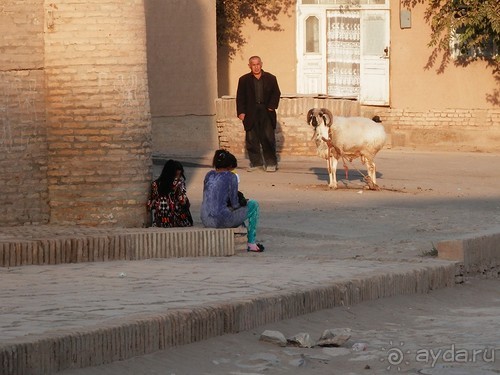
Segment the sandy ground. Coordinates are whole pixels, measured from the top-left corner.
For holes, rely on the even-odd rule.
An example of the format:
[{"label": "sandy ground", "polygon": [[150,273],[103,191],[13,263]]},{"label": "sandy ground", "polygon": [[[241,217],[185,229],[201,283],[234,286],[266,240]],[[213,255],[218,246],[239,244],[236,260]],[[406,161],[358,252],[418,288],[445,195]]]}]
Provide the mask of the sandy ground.
[{"label": "sandy ground", "polygon": [[[63,375],[138,375],[189,375],[220,374],[234,375],[295,374],[311,375],[390,374],[473,375],[492,375],[500,373],[500,280],[486,280],[472,279],[465,284],[423,295],[403,296],[362,303],[356,306],[325,310],[261,327],[257,329],[232,335],[228,335],[113,364],[81,370],[63,371]],[[289,337],[302,332],[308,333],[316,341],[325,329],[351,328],[351,338],[341,347],[315,347],[311,348],[283,347],[259,340],[261,334],[266,330],[278,331]],[[352,346],[357,343],[367,344],[364,351],[353,351]]]},{"label": "sandy ground", "polygon": [[[318,158],[281,159],[278,173],[246,172],[247,160],[240,160],[241,190],[249,197],[260,201],[261,219],[258,239],[267,247],[260,259],[279,268],[283,260],[302,262],[314,260],[393,261],[416,262],[439,241],[500,232],[500,226],[500,154],[415,152],[410,150],[383,150],[376,158],[380,191],[365,191],[361,178],[366,169],[356,161],[350,168],[348,179],[338,170],[339,190],[332,190],[327,187],[326,162]],[[102,367],[62,372],[67,375],[86,374],[164,374],[168,375],[221,374],[249,375],[262,374],[372,374],[397,373],[444,374],[499,374],[500,367],[500,280],[474,280],[463,285],[425,295],[405,296],[324,311],[234,335],[230,335]],[[257,340],[264,329],[280,330],[287,337],[300,332],[308,332],[312,338],[318,338],[323,329],[350,327],[353,335],[345,348],[282,348]],[[178,158],[185,163],[193,215],[198,226],[204,176],[210,168],[209,162]],[[367,343],[367,350],[355,353],[349,348],[356,342]],[[246,253],[236,256],[243,262],[250,261]],[[160,173],[162,165],[156,164],[155,175]],[[264,285],[267,280],[257,280]]]}]

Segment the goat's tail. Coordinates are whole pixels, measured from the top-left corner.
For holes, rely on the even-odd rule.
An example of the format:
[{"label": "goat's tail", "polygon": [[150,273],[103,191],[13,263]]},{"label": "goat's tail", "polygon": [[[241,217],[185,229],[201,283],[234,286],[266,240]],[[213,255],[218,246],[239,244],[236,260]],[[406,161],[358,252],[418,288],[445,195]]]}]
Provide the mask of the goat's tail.
[{"label": "goat's tail", "polygon": [[372,118],[372,122],[373,121],[377,123],[381,123],[382,121],[378,115],[376,115]]}]

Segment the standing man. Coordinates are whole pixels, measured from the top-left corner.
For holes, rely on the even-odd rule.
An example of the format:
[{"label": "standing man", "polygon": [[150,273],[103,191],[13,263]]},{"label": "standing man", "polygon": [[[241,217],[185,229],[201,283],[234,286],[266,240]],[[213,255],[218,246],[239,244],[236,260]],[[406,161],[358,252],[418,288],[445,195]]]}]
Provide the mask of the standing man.
[{"label": "standing man", "polygon": [[276,109],[278,108],[281,93],[275,76],[262,70],[262,59],[258,56],[253,56],[249,58],[249,67],[251,72],[240,77],[238,84],[236,100],[237,110],[237,116],[243,123],[245,131],[245,145],[250,161],[249,171],[265,168],[266,172],[275,172],[277,169],[277,162],[275,132],[277,121]]}]

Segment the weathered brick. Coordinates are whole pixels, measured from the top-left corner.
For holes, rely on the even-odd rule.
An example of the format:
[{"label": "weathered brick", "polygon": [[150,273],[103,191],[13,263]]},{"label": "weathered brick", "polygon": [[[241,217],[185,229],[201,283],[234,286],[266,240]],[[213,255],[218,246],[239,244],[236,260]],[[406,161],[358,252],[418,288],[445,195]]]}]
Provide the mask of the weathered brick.
[{"label": "weathered brick", "polygon": [[[0,203],[0,225],[23,224],[29,215],[31,221],[46,222],[50,214],[53,222],[85,223],[94,225],[106,222],[110,212],[115,212],[111,223],[126,226],[143,226],[142,217],[138,212],[143,210],[151,174],[150,143],[150,120],[146,73],[145,25],[144,6],[141,1],[127,2],[112,0],[105,2],[92,0],[65,2],[47,6],[46,12],[43,0],[7,0],[2,5],[0,72],[0,128],[8,130],[0,134],[0,182],[3,188]],[[36,209],[28,215],[20,209],[17,213],[9,206],[9,215],[5,215],[9,201],[15,201],[21,198]],[[144,193],[142,199],[124,200],[121,191],[135,193],[138,189]],[[123,178],[117,179],[111,189],[108,172],[119,169]],[[104,202],[122,202],[126,207],[120,209]],[[26,155],[36,156],[38,163],[33,163]],[[14,159],[16,163],[13,168],[8,167]],[[132,171],[127,171],[129,164],[134,166]]]}]

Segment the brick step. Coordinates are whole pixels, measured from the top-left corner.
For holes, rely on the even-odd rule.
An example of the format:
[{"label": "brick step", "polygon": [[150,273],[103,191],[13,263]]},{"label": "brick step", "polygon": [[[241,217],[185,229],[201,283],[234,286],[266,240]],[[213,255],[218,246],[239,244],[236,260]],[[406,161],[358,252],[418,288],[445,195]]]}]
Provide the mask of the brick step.
[{"label": "brick step", "polygon": [[238,229],[186,228],[86,228],[72,228],[44,226],[38,227],[0,228],[0,267],[11,267],[29,265],[52,265],[68,263],[113,261],[120,260],[138,260],[154,258],[216,256],[230,256],[235,254],[236,247],[241,248],[242,233]]},{"label": "brick step", "polygon": [[420,293],[453,286],[455,267],[451,262],[447,264],[400,264],[397,268],[392,264],[379,274],[351,279],[332,278],[331,282],[305,286],[284,288],[280,291],[268,292],[239,299],[203,304],[189,308],[170,309],[161,314],[125,317],[90,327],[55,331],[37,335],[28,335],[0,343],[0,373],[4,375],[49,375],[65,369],[90,367],[126,359],[222,335],[246,331],[267,324],[334,307],[351,305],[381,298]]}]

